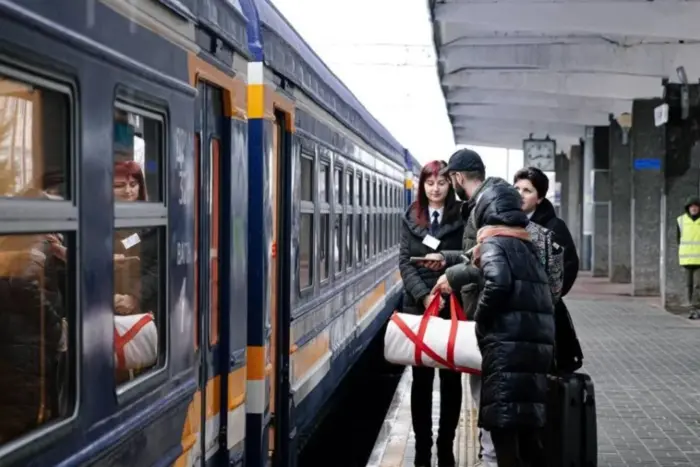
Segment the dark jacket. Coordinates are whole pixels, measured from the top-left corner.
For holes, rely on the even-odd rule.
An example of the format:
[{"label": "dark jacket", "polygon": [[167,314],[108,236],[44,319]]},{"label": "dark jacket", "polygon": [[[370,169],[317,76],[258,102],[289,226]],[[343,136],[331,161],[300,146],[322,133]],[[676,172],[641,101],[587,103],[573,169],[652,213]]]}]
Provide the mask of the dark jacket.
[{"label": "dark jacket", "polygon": [[[476,312],[477,337],[483,360],[482,369],[481,408],[479,414],[479,425],[485,429],[543,427],[546,421],[547,375],[553,360],[555,330],[554,312],[548,278],[532,243],[516,238],[501,236],[486,238],[481,245],[480,265],[484,282]],[[525,228],[529,220],[521,210],[521,199],[515,188],[500,185],[486,189],[477,201],[472,213],[477,229],[486,225],[502,225]]]},{"label": "dark jacket", "polygon": [[[399,267],[404,286],[403,311],[407,313],[420,314],[424,312],[423,300],[431,291],[440,276],[445,271],[434,271],[410,262],[410,257],[421,257],[434,252],[431,248],[423,244],[423,240],[429,232],[429,228],[418,225],[413,205],[411,205],[403,217],[399,258]],[[440,229],[434,237],[440,240],[438,251],[446,249],[458,249],[461,243],[463,228],[463,222],[459,215],[459,209],[456,205],[452,211],[444,210],[441,222]]]},{"label": "dark jacket", "polygon": [[[564,278],[562,292],[562,297],[566,295],[576,280],[579,269],[579,260],[573,240],[569,230],[564,221],[557,217],[551,202],[545,198],[537,207],[530,220],[554,232],[556,242],[564,248]],[[555,349],[556,371],[569,373],[579,369],[582,365],[583,355],[581,346],[576,334],[569,312],[563,300],[559,300],[555,306],[555,314],[556,344]]]}]

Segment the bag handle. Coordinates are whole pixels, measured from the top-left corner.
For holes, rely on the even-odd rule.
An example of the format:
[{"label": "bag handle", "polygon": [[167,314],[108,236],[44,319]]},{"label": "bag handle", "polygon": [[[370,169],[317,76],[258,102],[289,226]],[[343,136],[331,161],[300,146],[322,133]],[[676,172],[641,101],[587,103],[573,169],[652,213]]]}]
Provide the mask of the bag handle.
[{"label": "bag handle", "polygon": [[[439,294],[436,294],[426,309],[420,323],[417,337],[422,342],[426,333],[428,324],[429,318],[434,316],[436,317],[439,315],[441,298]],[[414,355],[415,364],[419,366],[423,356],[421,355],[422,349],[416,345]]]},{"label": "bag handle", "polygon": [[[450,296],[449,306],[450,306],[451,325],[449,337],[447,345],[447,355],[448,361],[454,364],[454,348],[456,343],[457,321],[467,321],[466,316],[454,292]],[[417,337],[420,342],[423,342],[430,317],[435,317],[439,316],[441,298],[441,294],[436,294],[424,313],[419,326]],[[414,359],[417,366],[421,364],[423,347],[416,345],[414,355]]]}]

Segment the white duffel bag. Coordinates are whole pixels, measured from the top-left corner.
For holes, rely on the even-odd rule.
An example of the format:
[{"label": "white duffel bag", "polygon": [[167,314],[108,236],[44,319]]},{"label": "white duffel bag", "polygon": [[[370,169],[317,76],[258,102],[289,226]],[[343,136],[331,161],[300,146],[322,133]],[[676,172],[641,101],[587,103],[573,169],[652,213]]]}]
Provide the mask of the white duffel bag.
[{"label": "white duffel bag", "polygon": [[443,319],[438,316],[440,305],[440,299],[438,295],[422,316],[403,313],[394,313],[387,326],[384,341],[384,355],[386,360],[395,364],[410,366],[422,366],[436,368],[446,368],[465,373],[480,374],[482,359],[477,342],[474,322],[468,321],[454,296],[450,298],[451,319]]},{"label": "white duffel bag", "polygon": [[158,355],[158,332],[152,313],[145,314],[123,315],[118,315],[114,317],[115,365],[118,370],[136,370],[149,367],[156,363]]}]

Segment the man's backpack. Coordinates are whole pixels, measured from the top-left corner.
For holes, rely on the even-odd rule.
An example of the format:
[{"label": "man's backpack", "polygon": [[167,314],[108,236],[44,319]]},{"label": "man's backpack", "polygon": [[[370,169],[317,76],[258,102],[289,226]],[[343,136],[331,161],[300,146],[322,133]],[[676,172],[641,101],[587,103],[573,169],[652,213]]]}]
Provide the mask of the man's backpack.
[{"label": "man's backpack", "polygon": [[553,300],[553,303],[557,303],[561,297],[563,285],[564,267],[564,248],[554,240],[554,232],[533,222],[529,222],[526,228],[537,251],[540,260],[543,265],[548,276]]}]

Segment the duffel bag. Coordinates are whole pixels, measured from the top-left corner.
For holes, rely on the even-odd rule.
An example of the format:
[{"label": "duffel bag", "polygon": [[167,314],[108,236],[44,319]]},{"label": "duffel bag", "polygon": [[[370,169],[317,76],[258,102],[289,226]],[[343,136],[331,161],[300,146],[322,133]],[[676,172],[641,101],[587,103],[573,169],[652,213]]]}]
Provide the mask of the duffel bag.
[{"label": "duffel bag", "polygon": [[158,332],[152,313],[123,315],[116,315],[114,319],[115,363],[116,368],[120,370],[137,370],[149,367],[156,363],[158,355]]},{"label": "duffel bag", "polygon": [[475,322],[467,321],[459,302],[454,295],[450,295],[450,319],[443,319],[438,316],[440,308],[440,296],[436,295],[422,316],[395,312],[388,323],[384,340],[384,355],[386,360],[392,363],[401,365],[451,369],[456,371],[480,375],[481,369],[481,354],[476,341]]}]

